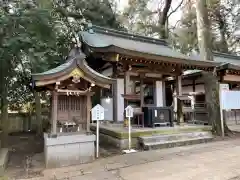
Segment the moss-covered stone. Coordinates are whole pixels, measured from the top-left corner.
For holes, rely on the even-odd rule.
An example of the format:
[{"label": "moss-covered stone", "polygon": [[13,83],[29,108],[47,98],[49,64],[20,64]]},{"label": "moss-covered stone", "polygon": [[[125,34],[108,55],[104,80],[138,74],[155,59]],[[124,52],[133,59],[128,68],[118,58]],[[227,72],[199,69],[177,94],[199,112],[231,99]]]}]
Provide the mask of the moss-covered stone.
[{"label": "moss-covered stone", "polygon": [[[147,131],[142,131],[132,132],[131,134],[132,138],[136,138],[140,136],[147,136],[154,135],[163,134],[163,135],[180,133],[189,132],[209,131],[211,131],[211,127],[206,126],[204,127],[188,127],[180,128],[158,129],[154,129]],[[99,130],[100,134],[103,134],[114,137],[114,138],[123,139],[127,139],[128,137],[128,132],[121,132],[117,130],[110,130],[110,128],[99,127],[101,128]],[[91,126],[91,130],[95,132],[96,131],[96,127],[97,126],[93,125]]]}]

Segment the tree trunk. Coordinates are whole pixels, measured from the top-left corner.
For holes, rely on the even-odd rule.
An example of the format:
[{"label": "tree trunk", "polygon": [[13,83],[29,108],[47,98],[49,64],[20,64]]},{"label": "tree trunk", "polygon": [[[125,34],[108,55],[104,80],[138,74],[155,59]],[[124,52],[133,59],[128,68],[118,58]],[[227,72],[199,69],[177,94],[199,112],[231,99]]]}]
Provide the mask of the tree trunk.
[{"label": "tree trunk", "polygon": [[183,105],[182,101],[178,98],[177,99],[177,124],[180,125],[184,122]]},{"label": "tree trunk", "polygon": [[34,91],[35,102],[36,106],[36,113],[37,129],[37,133],[40,137],[42,135],[43,131],[42,122],[41,111],[41,107],[40,96],[38,92]]},{"label": "tree trunk", "polygon": [[[205,100],[206,102],[209,121],[210,124],[212,124],[212,128],[213,132],[217,135],[221,135],[221,126],[220,115],[219,94],[219,84],[217,76],[217,73],[214,71],[213,73],[203,72],[203,77],[205,89]],[[208,16],[207,5],[206,0],[197,0],[196,3],[197,26],[198,34],[198,42],[200,53],[201,59],[204,60],[213,61],[213,56],[211,51],[212,47],[211,42],[209,27],[209,21]]]},{"label": "tree trunk", "polygon": [[220,9],[221,7],[220,2],[219,2],[216,9],[215,9],[214,13],[216,17],[216,20],[218,24],[220,33],[220,41],[221,43],[219,48],[220,52],[227,53],[228,53],[228,46],[225,35],[226,35],[226,27],[223,15],[221,13]]},{"label": "tree trunk", "polygon": [[221,128],[220,113],[219,94],[219,85],[217,77],[215,76],[211,73],[207,72],[203,72],[202,75],[204,81],[205,93],[205,100],[207,107],[208,116],[209,124],[211,124],[213,133],[217,135],[221,135]]},{"label": "tree trunk", "polygon": [[7,97],[8,93],[8,89],[5,83],[4,82],[2,88],[1,107],[1,123],[2,131],[1,146],[4,147],[8,147],[8,130],[9,126],[8,119],[8,101]]},{"label": "tree trunk", "polygon": [[158,20],[158,24],[160,28],[160,38],[165,39],[167,38],[166,25],[167,20],[168,16],[168,13],[171,6],[172,0],[165,0],[165,5],[163,11],[160,11],[158,17],[159,15]]},{"label": "tree trunk", "polygon": [[206,0],[197,0],[196,3],[196,7],[197,25],[198,43],[201,59],[204,60],[213,61],[213,56],[211,51],[212,47],[211,40],[209,23],[207,5]]}]

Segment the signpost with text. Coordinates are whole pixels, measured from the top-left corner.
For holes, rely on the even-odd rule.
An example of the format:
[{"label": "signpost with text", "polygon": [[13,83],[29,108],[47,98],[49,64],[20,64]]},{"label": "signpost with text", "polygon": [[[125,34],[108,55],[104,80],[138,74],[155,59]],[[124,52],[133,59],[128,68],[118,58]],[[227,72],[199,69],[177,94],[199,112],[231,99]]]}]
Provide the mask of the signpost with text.
[{"label": "signpost with text", "polygon": [[133,109],[130,105],[125,108],[126,114],[125,112],[127,119],[128,117],[128,129],[129,139],[128,137],[129,142],[128,146],[128,150],[124,150],[123,152],[125,153],[129,153],[136,152],[136,150],[132,149],[131,146],[131,119],[133,116]]},{"label": "signpost with text", "polygon": [[100,105],[98,104],[94,107],[93,107],[91,111],[92,118],[93,122],[94,120],[97,121],[96,134],[96,156],[98,159],[99,155],[99,121],[104,120],[104,108]]}]

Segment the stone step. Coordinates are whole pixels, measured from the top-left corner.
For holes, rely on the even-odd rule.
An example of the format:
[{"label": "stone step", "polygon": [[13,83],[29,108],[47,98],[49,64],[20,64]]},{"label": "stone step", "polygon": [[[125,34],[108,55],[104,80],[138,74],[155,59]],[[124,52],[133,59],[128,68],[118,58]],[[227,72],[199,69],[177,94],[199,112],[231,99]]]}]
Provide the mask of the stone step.
[{"label": "stone step", "polygon": [[161,135],[143,136],[139,137],[139,142],[142,143],[151,143],[164,142],[173,141],[184,140],[198,138],[212,138],[212,133],[207,131],[202,131],[204,132],[197,132],[181,133],[166,135]]},{"label": "stone step", "polygon": [[181,133],[166,135],[159,135],[145,136],[139,137],[139,144],[140,148],[145,149],[143,150],[158,149],[167,148],[181,146],[190,145],[195,144],[208,142],[212,140],[213,138],[212,132],[204,131],[202,132],[197,132]]},{"label": "stone step", "polygon": [[144,143],[142,144],[142,148],[145,150],[149,150],[160,149],[176,147],[183,146],[192,145],[196,144],[205,143],[209,142],[213,140],[213,137],[206,137],[202,138],[195,138],[183,140],[169,141],[160,142],[150,143]]},{"label": "stone step", "polygon": [[0,151],[0,176],[3,176],[5,171],[6,166],[7,166],[9,153],[7,148],[1,148]]}]

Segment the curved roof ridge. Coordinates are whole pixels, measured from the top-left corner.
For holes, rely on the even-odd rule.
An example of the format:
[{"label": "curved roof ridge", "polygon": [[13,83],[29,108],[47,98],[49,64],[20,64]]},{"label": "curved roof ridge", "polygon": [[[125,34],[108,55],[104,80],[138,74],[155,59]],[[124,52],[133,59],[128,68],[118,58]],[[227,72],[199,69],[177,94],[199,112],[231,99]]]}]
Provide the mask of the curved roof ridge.
[{"label": "curved roof ridge", "polygon": [[127,32],[113,29],[103,27],[94,25],[90,26],[86,29],[91,33],[97,33],[109,35],[123,38],[132,40],[136,40],[137,41],[151,43],[161,45],[168,46],[167,42],[163,39],[158,39],[145,36],[144,36],[134,33]]},{"label": "curved roof ridge", "polygon": [[74,57],[73,59],[71,59],[66,62],[65,63],[58,66],[52,69],[50,69],[46,71],[39,73],[33,73],[32,76],[48,75],[54,74],[54,73],[63,71],[67,68],[71,66],[74,61]]},{"label": "curved roof ridge", "polygon": [[216,51],[215,52],[214,50],[213,55],[221,57],[234,59],[239,60],[240,60],[240,56],[236,55],[238,54],[224,53]]},{"label": "curved roof ridge", "polygon": [[75,53],[68,57],[67,62],[55,68],[49,70],[42,73],[35,74],[31,74],[34,81],[41,81],[48,80],[50,81],[44,84],[55,82],[53,81],[61,77],[63,77],[62,81],[63,80],[69,77],[70,73],[76,68],[79,68],[82,72],[83,70],[83,76],[82,78],[90,82],[95,82],[93,83],[97,84],[102,87],[107,87],[107,88],[111,87],[109,85],[114,83],[115,79],[110,78],[103,75],[94,70],[89,66],[88,65],[85,59],[86,55],[82,52],[80,48],[76,48],[71,51]]}]

